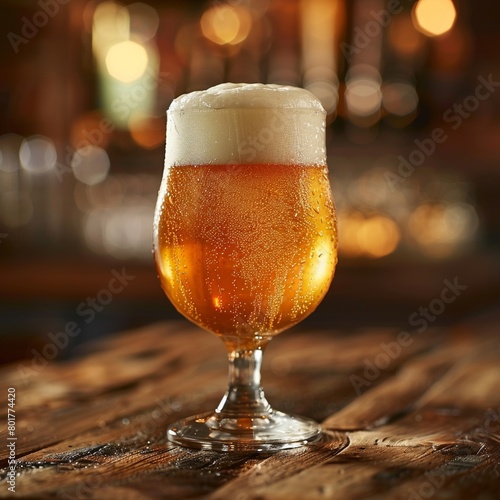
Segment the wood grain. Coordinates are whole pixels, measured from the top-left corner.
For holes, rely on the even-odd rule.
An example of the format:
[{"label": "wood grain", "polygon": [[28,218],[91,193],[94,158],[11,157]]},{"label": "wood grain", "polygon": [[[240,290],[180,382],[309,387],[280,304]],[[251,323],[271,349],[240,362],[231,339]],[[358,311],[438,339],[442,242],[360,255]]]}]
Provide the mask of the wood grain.
[{"label": "wood grain", "polygon": [[[268,398],[277,409],[306,415],[323,422],[325,432],[319,441],[300,449],[273,453],[224,453],[181,449],[165,439],[165,426],[181,417],[215,408],[226,387],[226,353],[219,339],[184,322],[162,323],[112,337],[85,349],[77,359],[33,370],[33,360],[0,368],[2,395],[11,387],[16,388],[16,447],[17,459],[16,498],[105,499],[201,498],[220,499],[347,499],[500,498],[500,349],[494,320],[474,327],[469,325],[415,335],[397,352],[398,332],[384,329],[347,333],[332,331],[294,331],[279,336],[269,345],[264,360],[263,382]],[[6,474],[8,448],[0,446],[0,498],[9,496]],[[7,443],[7,428],[1,425],[0,442]],[[384,357],[388,344],[393,346],[392,355]],[[1,421],[6,423],[7,413],[3,404]],[[369,364],[377,369],[366,372]]]}]

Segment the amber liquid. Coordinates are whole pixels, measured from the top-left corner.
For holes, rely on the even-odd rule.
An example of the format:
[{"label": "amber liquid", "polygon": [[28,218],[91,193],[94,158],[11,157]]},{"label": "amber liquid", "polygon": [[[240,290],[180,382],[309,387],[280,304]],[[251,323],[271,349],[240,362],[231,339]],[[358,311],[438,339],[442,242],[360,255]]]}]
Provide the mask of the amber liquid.
[{"label": "amber liquid", "polygon": [[155,259],[164,291],[179,312],[198,325],[223,337],[237,339],[239,346],[255,347],[261,341],[301,321],[315,309],[326,293],[332,280],[337,260],[337,239],[335,211],[325,166],[255,165],[204,165],[170,167],[164,179],[155,219]]}]

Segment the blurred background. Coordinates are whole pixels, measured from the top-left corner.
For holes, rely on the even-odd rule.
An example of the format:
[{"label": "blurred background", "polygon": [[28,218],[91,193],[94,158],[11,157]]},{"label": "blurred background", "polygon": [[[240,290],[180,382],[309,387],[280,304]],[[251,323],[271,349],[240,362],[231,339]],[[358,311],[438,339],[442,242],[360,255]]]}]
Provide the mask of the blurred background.
[{"label": "blurred background", "polygon": [[[493,0],[239,0],[194,1],[2,0],[0,22],[0,320],[1,363],[28,356],[73,321],[83,330],[56,354],[68,358],[78,344],[105,334],[167,318],[179,317],[161,291],[151,253],[152,217],[163,166],[166,109],[175,96],[227,81],[290,84],[306,88],[318,96],[328,113],[327,141],[331,182],[339,213],[340,259],[335,280],[321,307],[302,326],[340,328],[388,326],[414,331],[410,315],[435,301],[432,324],[438,326],[495,312],[500,294],[500,186],[500,3]],[[439,300],[445,280],[467,286],[455,302],[441,307]],[[121,291],[109,291],[115,274],[121,275]]]}]

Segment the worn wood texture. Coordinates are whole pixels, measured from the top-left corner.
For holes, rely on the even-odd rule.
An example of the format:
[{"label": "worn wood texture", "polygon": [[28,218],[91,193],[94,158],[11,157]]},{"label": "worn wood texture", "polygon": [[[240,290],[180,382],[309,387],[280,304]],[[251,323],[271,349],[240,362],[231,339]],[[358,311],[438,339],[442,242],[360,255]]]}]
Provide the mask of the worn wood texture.
[{"label": "worn wood texture", "polygon": [[[254,499],[474,499],[500,498],[500,348],[494,322],[437,330],[401,337],[397,331],[377,330],[352,333],[329,331],[295,331],[280,335],[269,345],[264,360],[263,380],[268,398],[276,408],[309,416],[323,422],[325,431],[321,440],[302,449],[267,454],[206,452],[179,448],[165,441],[166,424],[184,416],[215,408],[225,388],[226,360],[223,344],[217,338],[183,322],[156,325],[115,336],[84,351],[78,359],[68,362],[46,364],[34,359],[0,369],[1,391],[3,401],[0,429],[0,466],[7,467],[7,387],[16,389],[16,498],[104,499],[200,498],[249,500]],[[0,478],[0,497],[9,496],[5,467]]]}]

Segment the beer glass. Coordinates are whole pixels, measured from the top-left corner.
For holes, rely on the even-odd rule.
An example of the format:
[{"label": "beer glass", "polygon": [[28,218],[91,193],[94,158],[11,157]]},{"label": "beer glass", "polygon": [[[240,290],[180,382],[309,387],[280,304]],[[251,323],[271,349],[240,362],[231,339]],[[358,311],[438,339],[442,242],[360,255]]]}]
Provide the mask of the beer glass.
[{"label": "beer glass", "polygon": [[207,90],[189,93],[174,100],[167,113],[166,153],[164,174],[159,192],[154,223],[154,256],[163,289],[177,310],[192,322],[219,336],[227,348],[229,360],[228,389],[214,413],[193,416],[171,425],[167,431],[169,440],[180,445],[202,449],[271,451],[297,447],[317,438],[321,431],[320,426],[312,420],[274,410],[266,400],[260,381],[260,370],[264,348],[274,336],[301,321],[315,309],[328,290],[337,261],[337,238],[335,210],[328,179],[325,144],[325,113],[319,101],[306,90],[287,86],[252,84],[222,84]]}]

